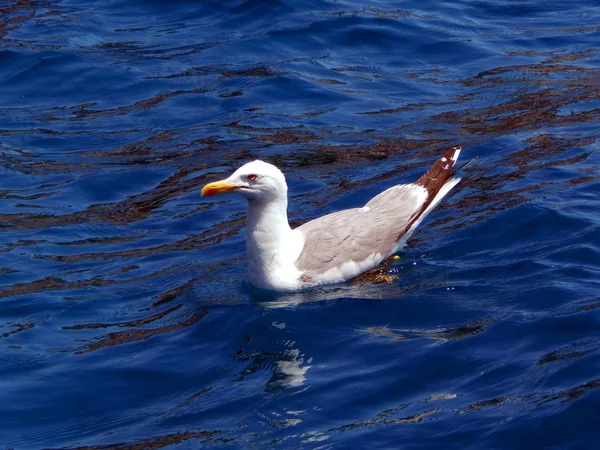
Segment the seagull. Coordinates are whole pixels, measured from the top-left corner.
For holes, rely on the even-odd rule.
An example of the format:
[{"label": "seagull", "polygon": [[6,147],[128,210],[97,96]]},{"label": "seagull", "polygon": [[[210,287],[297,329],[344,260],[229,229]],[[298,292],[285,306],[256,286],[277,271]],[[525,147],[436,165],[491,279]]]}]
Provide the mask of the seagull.
[{"label": "seagull", "polygon": [[297,291],[321,285],[344,282],[376,267],[401,249],[419,224],[461,179],[454,176],[453,170],[462,148],[457,146],[449,149],[435,162],[431,168],[414,183],[396,185],[380,193],[361,208],[353,208],[332,213],[310,221],[294,229],[288,223],[287,210],[288,202],[286,181],[282,172],[274,165],[258,160],[245,164],[224,180],[207,184],[200,192],[204,196],[235,192],[242,194],[248,201],[246,247],[247,251],[249,281],[255,288],[284,292]]}]

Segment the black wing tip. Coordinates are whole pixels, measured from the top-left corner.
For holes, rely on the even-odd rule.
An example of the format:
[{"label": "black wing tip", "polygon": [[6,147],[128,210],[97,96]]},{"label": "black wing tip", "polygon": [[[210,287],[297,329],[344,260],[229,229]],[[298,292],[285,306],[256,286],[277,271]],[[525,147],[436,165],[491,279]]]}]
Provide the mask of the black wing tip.
[{"label": "black wing tip", "polygon": [[447,150],[441,158],[440,158],[442,162],[451,161],[452,161],[451,166],[454,166],[456,163],[462,150],[462,146],[454,146]]},{"label": "black wing tip", "polygon": [[415,184],[421,186],[426,190],[428,195],[426,200],[420,209],[415,213],[401,236],[406,233],[419,217],[426,211],[429,206],[435,199],[437,195],[453,174],[454,167],[462,150],[462,146],[454,146],[445,151],[443,155],[436,161],[430,169],[417,180]]},{"label": "black wing tip", "polygon": [[461,171],[467,167],[472,163],[479,157],[476,156],[467,161],[457,168],[452,172],[452,175],[454,175],[458,172]]},{"label": "black wing tip", "polygon": [[439,158],[427,172],[417,180],[416,184],[424,187],[429,191],[437,191],[447,180],[453,173],[453,170],[456,163],[462,150],[462,146],[454,146],[445,151],[443,155]]},{"label": "black wing tip", "polygon": [[454,146],[445,151],[438,161],[436,161],[432,167],[429,172],[444,172],[446,171],[451,172],[456,164],[462,150],[462,146]]}]

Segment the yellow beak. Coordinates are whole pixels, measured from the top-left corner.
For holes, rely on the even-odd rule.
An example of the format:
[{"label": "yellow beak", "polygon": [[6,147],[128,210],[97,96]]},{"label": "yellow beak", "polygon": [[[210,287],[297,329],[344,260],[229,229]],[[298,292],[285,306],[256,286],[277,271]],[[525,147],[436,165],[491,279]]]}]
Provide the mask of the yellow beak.
[{"label": "yellow beak", "polygon": [[236,191],[239,187],[228,183],[225,179],[221,181],[214,182],[206,185],[202,188],[201,193],[202,196],[212,196],[218,194]]}]

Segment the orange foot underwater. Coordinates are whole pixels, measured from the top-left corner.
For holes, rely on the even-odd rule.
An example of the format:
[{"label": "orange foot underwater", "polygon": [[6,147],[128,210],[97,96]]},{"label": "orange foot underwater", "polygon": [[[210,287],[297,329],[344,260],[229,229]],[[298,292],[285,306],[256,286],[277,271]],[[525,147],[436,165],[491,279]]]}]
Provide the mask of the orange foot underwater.
[{"label": "orange foot underwater", "polygon": [[372,283],[379,284],[383,283],[390,284],[400,278],[400,276],[397,269],[393,268],[388,268],[387,265],[392,261],[399,260],[400,256],[395,255],[388,258],[384,263],[379,266],[364,273],[354,278],[352,282],[367,282]]}]

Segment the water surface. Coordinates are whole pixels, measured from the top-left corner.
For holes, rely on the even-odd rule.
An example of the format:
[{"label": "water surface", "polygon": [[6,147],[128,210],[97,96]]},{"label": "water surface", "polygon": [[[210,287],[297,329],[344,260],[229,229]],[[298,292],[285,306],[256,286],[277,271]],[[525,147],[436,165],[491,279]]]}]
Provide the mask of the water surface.
[{"label": "water surface", "polygon": [[[598,124],[600,119],[599,72],[600,7],[593,1],[495,1],[415,2],[257,0],[216,2],[48,1],[4,2],[0,7],[0,442],[4,448],[416,448],[473,449],[594,448],[598,443],[600,262]],[[392,283],[357,282],[295,294],[265,294],[247,286],[244,244],[244,200],[234,197],[200,198],[199,188],[257,157],[277,164],[286,173],[290,190],[290,220],[296,224],[339,209],[359,206],[390,185],[415,181],[447,147],[461,144],[464,159],[478,157],[464,172],[465,178],[418,230],[393,266],[400,274]]]}]

